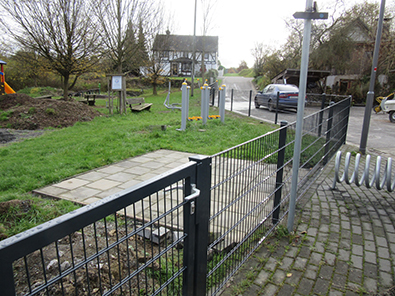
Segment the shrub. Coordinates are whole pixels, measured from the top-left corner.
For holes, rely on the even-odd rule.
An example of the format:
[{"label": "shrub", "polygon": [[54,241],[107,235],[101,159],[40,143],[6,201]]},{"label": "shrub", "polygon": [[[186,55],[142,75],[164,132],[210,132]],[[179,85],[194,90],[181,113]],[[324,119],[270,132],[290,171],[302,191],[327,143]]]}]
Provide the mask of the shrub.
[{"label": "shrub", "polygon": [[56,113],[56,111],[52,108],[48,108],[45,110],[46,114],[51,115],[55,115]]},{"label": "shrub", "polygon": [[12,114],[13,114],[13,111],[12,110],[8,111],[1,111],[0,109],[0,121],[7,121]]}]

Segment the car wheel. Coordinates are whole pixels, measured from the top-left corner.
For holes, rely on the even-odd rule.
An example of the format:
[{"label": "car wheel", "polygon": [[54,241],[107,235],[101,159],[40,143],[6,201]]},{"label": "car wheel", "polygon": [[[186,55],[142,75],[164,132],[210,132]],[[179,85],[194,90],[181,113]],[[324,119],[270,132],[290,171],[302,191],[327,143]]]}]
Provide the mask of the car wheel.
[{"label": "car wheel", "polygon": [[254,100],[255,106],[255,108],[258,109],[260,108],[260,105],[258,104],[256,99]]},{"label": "car wheel", "polygon": [[389,114],[389,118],[392,123],[395,123],[395,111],[391,111]]},{"label": "car wheel", "polygon": [[270,112],[272,112],[276,109],[275,108],[273,101],[270,100],[268,103],[268,108]]}]

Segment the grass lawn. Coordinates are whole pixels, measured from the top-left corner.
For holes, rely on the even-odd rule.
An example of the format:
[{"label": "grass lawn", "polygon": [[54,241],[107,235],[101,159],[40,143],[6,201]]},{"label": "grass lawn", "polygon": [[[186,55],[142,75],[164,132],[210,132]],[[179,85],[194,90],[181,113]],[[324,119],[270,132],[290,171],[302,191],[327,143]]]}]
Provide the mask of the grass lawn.
[{"label": "grass lawn", "polygon": [[[129,109],[126,115],[118,115],[98,117],[89,122],[80,122],[69,128],[47,130],[42,136],[11,144],[0,148],[0,202],[18,199],[30,201],[30,209],[22,213],[18,207],[11,207],[8,211],[0,212],[0,232],[8,236],[12,235],[37,225],[78,207],[70,202],[38,198],[31,195],[30,191],[59,181],[85,171],[120,161],[127,158],[136,156],[160,149],[167,149],[193,153],[211,155],[261,135],[275,128],[275,125],[263,124],[254,119],[227,112],[224,124],[218,119],[209,120],[205,126],[199,121],[188,121],[186,131],[181,132],[176,130],[181,127],[181,111],[167,109],[163,104],[167,94],[166,88],[157,96],[144,93],[145,101],[153,104],[150,112],[131,113]],[[190,107],[189,116],[200,116],[200,89],[190,101]],[[178,89],[173,91],[169,103],[181,102],[181,93]],[[97,100],[97,108],[107,115],[109,111],[105,108],[106,100]],[[210,107],[210,115],[219,114],[218,108]],[[166,125],[166,131],[161,129],[162,125]]]}]

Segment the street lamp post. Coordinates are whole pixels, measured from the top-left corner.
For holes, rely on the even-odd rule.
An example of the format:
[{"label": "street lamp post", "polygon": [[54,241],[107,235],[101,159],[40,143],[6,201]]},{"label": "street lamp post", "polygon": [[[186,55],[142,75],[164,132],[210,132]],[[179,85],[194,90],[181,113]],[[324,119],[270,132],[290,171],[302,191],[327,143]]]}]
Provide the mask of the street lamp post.
[{"label": "street lamp post", "polygon": [[380,9],[378,26],[376,36],[375,46],[371,71],[369,90],[367,94],[366,104],[365,109],[363,126],[362,131],[359,151],[364,155],[366,152],[367,141],[371,115],[374,97],[374,88],[377,69],[378,58],[382,32],[384,14],[385,4],[385,0],[382,0],[381,3]]}]

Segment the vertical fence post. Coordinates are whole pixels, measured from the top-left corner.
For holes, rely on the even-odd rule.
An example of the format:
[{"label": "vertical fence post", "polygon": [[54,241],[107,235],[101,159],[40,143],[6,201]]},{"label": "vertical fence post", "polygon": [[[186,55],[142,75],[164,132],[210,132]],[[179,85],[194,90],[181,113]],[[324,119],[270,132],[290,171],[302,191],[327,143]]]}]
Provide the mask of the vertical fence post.
[{"label": "vertical fence post", "polygon": [[0,258],[0,279],[1,295],[16,295],[15,290],[13,269],[12,262],[8,262],[6,258]]},{"label": "vertical fence post", "polygon": [[196,171],[196,180],[192,180],[192,181],[200,191],[200,195],[195,200],[196,229],[195,233],[196,239],[194,243],[195,256],[194,275],[194,291],[191,293],[190,289],[186,295],[206,295],[207,256],[207,247],[209,243],[209,230],[210,208],[210,197],[211,175],[211,158],[206,156],[196,155],[189,158],[189,160],[197,162]]},{"label": "vertical fence post", "polygon": [[221,87],[220,96],[219,113],[221,122],[224,123],[225,117],[225,100],[226,90],[226,86],[224,83]]},{"label": "vertical fence post", "polygon": [[[220,93],[222,92],[218,91],[218,108],[220,105],[220,100],[221,94]],[[221,87],[220,86],[220,88],[221,88]]]},{"label": "vertical fence post", "polygon": [[279,147],[277,163],[276,184],[275,194],[273,208],[273,213],[272,220],[273,226],[277,224],[279,220],[280,209],[280,205],[282,193],[283,177],[283,170],[285,155],[285,148],[287,131],[286,127],[288,123],[287,121],[281,121],[281,127],[285,127],[285,128],[280,129],[279,140]]},{"label": "vertical fence post", "polygon": [[343,132],[343,144],[346,144],[347,133],[349,124],[350,113],[351,109],[352,97],[352,95],[349,95],[348,100],[348,104],[347,111],[345,113],[347,114],[343,114],[347,117],[347,124],[345,130]]},{"label": "vertical fence post", "polygon": [[231,91],[231,106],[230,110],[233,111],[233,88]]},{"label": "vertical fence post", "polygon": [[279,92],[277,92],[277,99],[276,103],[275,118],[275,124],[277,124],[278,117],[279,101]]},{"label": "vertical fence post", "polygon": [[321,106],[321,110],[319,114],[318,131],[318,137],[320,137],[321,136],[322,128],[323,115],[323,111],[322,111],[325,107],[326,98],[326,94],[324,92],[322,95]]},{"label": "vertical fence post", "polygon": [[249,104],[248,115],[250,118],[251,114],[251,108],[252,94],[252,90],[250,90],[249,99]]},{"label": "vertical fence post", "polygon": [[333,112],[334,106],[333,108],[334,103],[332,101],[330,104],[328,119],[327,130],[326,134],[325,153],[323,163],[323,165],[326,165],[328,161],[328,155],[330,148],[329,146],[331,142],[331,133],[333,118]]}]

